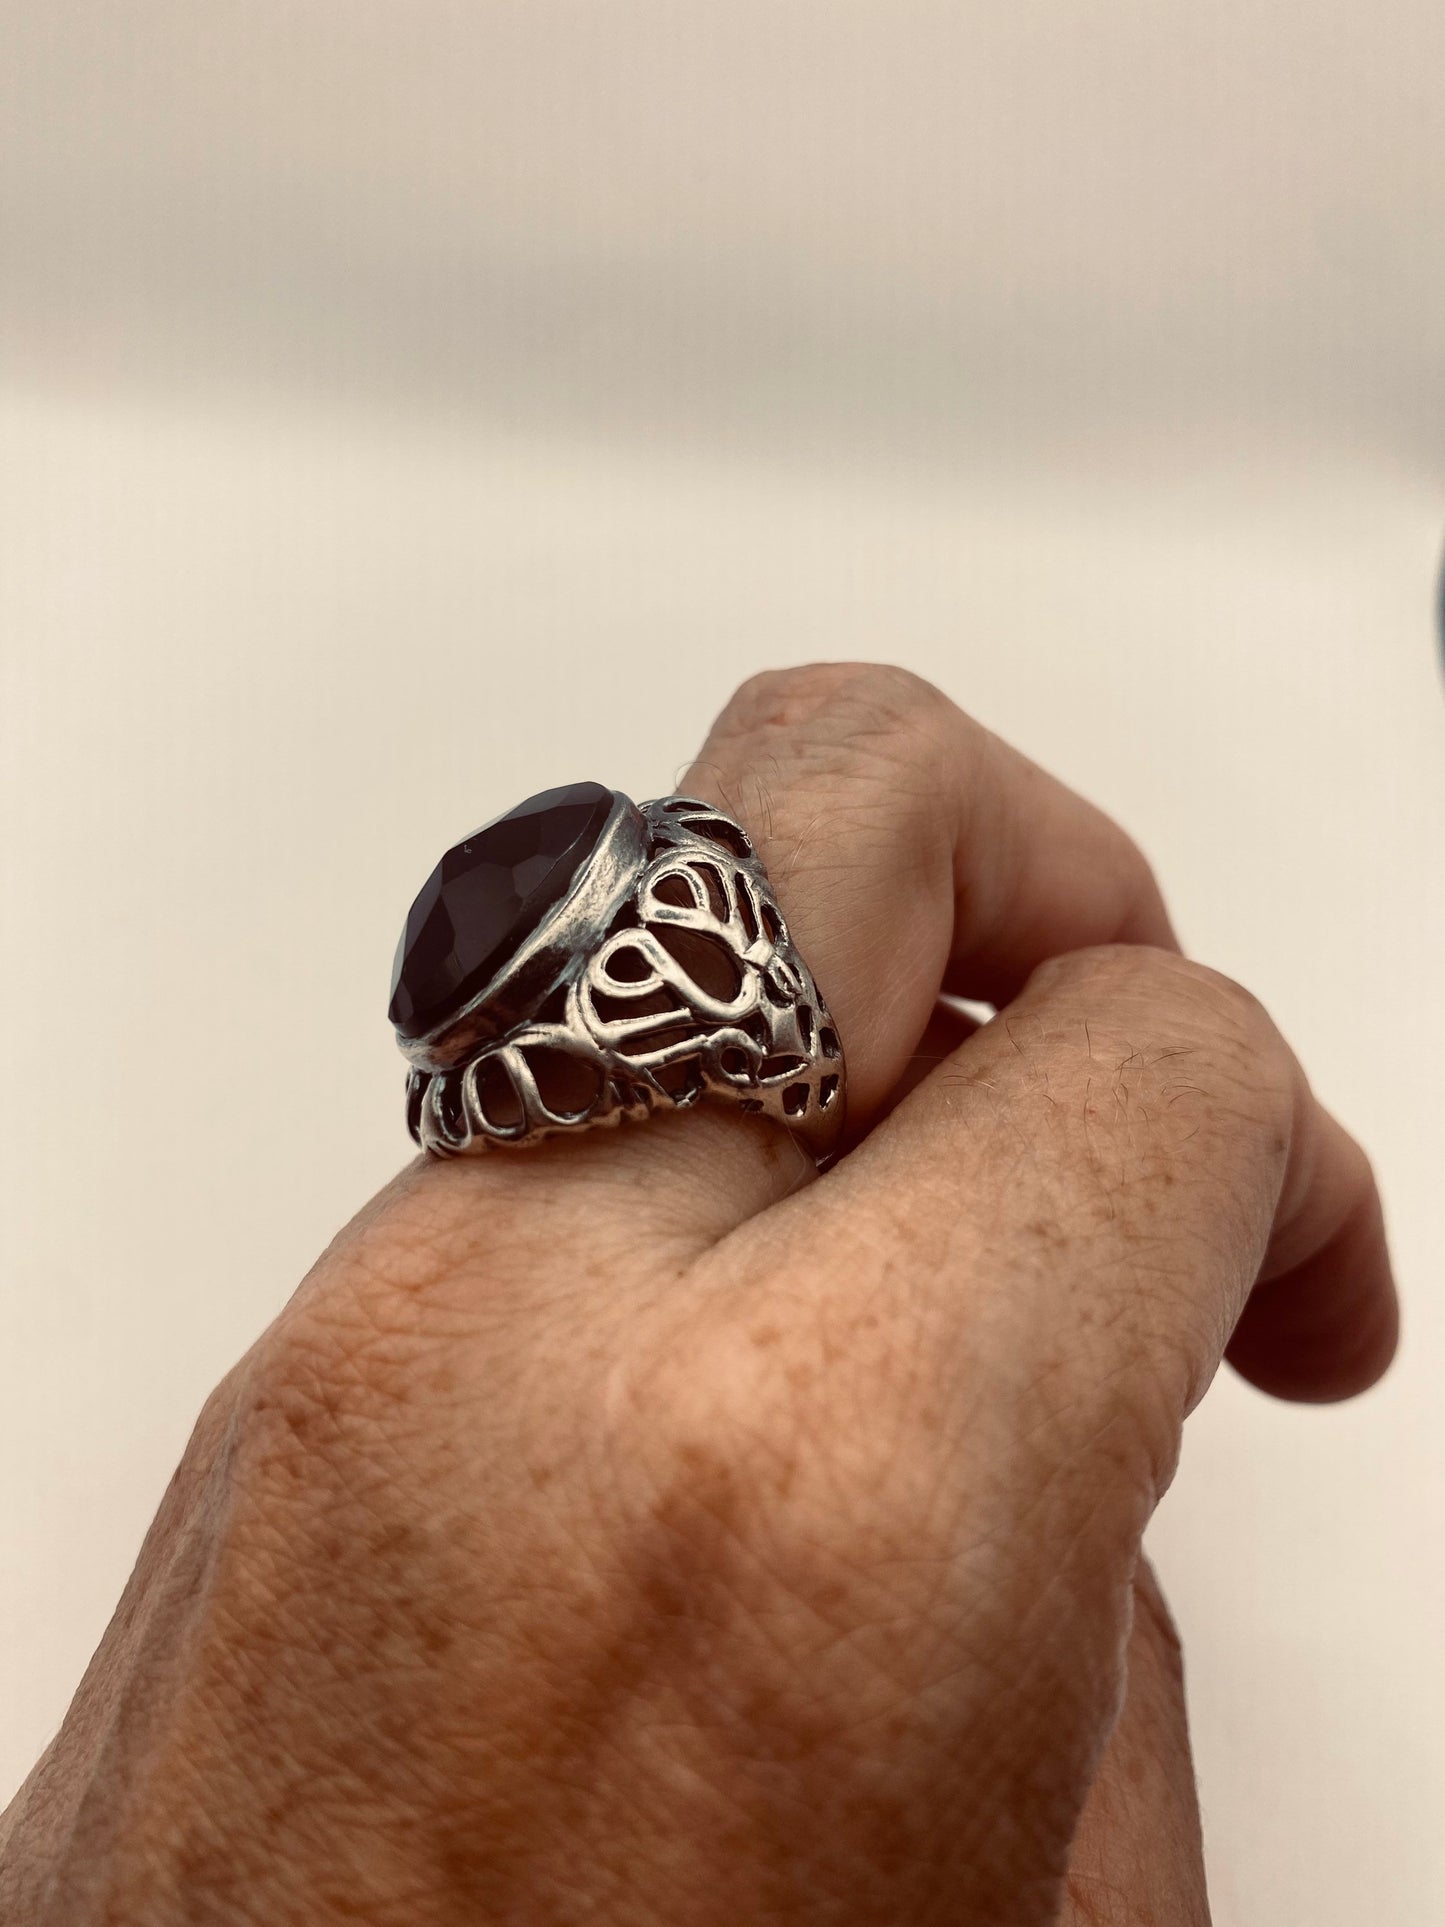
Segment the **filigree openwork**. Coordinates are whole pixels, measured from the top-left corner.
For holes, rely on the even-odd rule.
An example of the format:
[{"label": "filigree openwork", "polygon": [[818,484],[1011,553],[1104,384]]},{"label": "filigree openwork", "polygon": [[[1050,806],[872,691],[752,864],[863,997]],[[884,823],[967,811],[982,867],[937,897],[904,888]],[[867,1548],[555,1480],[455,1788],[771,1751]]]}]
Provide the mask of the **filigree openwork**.
[{"label": "filigree openwork", "polygon": [[825,1149],[835,1141],[843,1106],[843,1069],[836,1031],[810,972],[795,948],[763,867],[740,825],[703,802],[675,797],[643,806],[648,849],[632,892],[594,943],[581,947],[539,1009],[453,1071],[412,1070],[408,1086],[408,1123],[423,1148],[441,1155],[458,1155],[604,1125],[716,1098],[773,1118]]}]

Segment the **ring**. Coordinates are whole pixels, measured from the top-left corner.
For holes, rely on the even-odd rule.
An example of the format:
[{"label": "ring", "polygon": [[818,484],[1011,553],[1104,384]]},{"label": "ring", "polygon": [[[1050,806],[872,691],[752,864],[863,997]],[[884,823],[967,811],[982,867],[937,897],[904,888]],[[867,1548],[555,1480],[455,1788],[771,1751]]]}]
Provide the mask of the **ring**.
[{"label": "ring", "polygon": [[425,1151],[440,1156],[476,1154],[717,1099],[783,1124],[821,1161],[838,1145],[845,1105],[844,1064],[834,1021],[790,935],[760,859],[742,826],[710,804],[677,795],[639,805],[617,790],[583,782],[535,795],[446,851],[411,906],[395,956],[389,1017],[410,1067],[406,1090],[407,1128]]}]

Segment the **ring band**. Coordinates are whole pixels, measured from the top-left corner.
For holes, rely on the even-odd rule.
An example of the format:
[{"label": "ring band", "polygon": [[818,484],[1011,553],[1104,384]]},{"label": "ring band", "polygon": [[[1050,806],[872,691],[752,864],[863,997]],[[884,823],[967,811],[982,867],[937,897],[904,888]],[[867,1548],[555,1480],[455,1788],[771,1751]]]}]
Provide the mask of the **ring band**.
[{"label": "ring band", "polygon": [[541,793],[446,852],[412,906],[396,953],[389,1015],[409,1065],[405,1110],[412,1138],[437,1156],[469,1155],[718,1099],[782,1123],[820,1160],[835,1150],[843,1124],[846,1080],[837,1032],[810,971],[795,947],[761,861],[740,824],[708,803],[677,796],[637,805],[621,793],[590,782]]}]

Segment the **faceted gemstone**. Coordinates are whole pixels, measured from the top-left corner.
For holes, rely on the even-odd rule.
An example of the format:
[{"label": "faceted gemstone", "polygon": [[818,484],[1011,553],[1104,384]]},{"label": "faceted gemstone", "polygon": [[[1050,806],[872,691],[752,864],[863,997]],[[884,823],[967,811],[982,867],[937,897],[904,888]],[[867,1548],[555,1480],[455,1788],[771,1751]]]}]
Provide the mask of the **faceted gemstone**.
[{"label": "faceted gemstone", "polygon": [[401,1035],[411,1040],[424,1035],[476,993],[514,953],[547,909],[559,902],[596,846],[613,804],[613,791],[594,783],[580,783],[541,792],[447,850],[411,906],[395,957],[388,1017]]}]

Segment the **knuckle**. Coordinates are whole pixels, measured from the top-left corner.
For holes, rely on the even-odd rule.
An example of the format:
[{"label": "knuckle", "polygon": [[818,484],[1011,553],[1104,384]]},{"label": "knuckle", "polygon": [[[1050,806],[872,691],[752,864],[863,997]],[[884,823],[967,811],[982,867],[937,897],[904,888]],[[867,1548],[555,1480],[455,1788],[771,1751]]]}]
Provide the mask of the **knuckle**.
[{"label": "knuckle", "polygon": [[[872,663],[816,664],[769,672],[745,683],[713,728],[701,766],[730,809],[762,832],[774,856],[786,848],[794,859],[822,821],[847,820],[852,834],[846,846],[855,858],[892,856],[917,867],[922,877],[939,882],[949,858],[947,825],[937,801],[948,785],[948,763],[959,755],[958,732],[967,722],[938,690],[909,671]],[[899,836],[905,823],[913,834]]]},{"label": "knuckle", "polygon": [[[926,1566],[928,1545],[945,1527],[939,1487],[953,1477],[954,1456],[944,1443],[946,1423],[918,1362],[873,1329],[859,1332],[848,1343],[854,1366],[838,1370],[839,1324],[787,1306],[781,1295],[768,1294],[751,1314],[724,1326],[711,1319],[676,1336],[643,1367],[635,1389],[654,1419],[649,1429],[654,1486],[671,1490],[680,1481],[696,1499],[709,1487],[726,1492],[726,1505],[709,1504],[710,1515],[727,1521],[718,1549],[767,1563],[773,1581],[797,1599],[807,1599],[819,1586],[906,1555],[919,1567]],[[859,1408],[866,1399],[869,1422],[859,1425]]]},{"label": "knuckle", "polygon": [[[788,1380],[796,1377],[784,1361],[752,1350],[739,1334],[686,1331],[635,1357],[628,1370],[630,1407],[650,1414],[644,1441],[658,1485],[666,1485],[681,1470],[726,1466],[731,1488],[764,1498],[768,1489],[787,1483],[787,1468],[801,1444],[799,1414]],[[776,1327],[769,1327],[753,1344],[777,1344]]]},{"label": "knuckle", "polygon": [[[618,1538],[671,1610],[710,1626],[713,1673],[741,1703],[765,1707],[768,1723],[831,1737],[854,1731],[865,1707],[919,1702],[943,1680],[982,1706],[1007,1697],[1014,1687],[998,1662],[1010,1628],[1038,1604],[1039,1559],[1029,1531],[1012,1538],[1009,1524],[1023,1496],[1049,1493],[1058,1483],[1051,1454],[1031,1427],[1020,1445],[1001,1420],[955,1397],[917,1347],[881,1342],[845,1347],[834,1319],[821,1330],[768,1297],[725,1332],[710,1320],[677,1333],[635,1387],[652,1420],[640,1524],[634,1512]],[[1114,1558],[1142,1511],[1132,1490],[1117,1497],[1095,1464],[1081,1477],[1070,1459],[1067,1483],[1087,1499],[1085,1528]]]},{"label": "knuckle", "polygon": [[440,1365],[438,1347],[426,1341],[436,1325],[434,1313],[410,1286],[410,1272],[399,1283],[389,1264],[377,1269],[354,1253],[342,1259],[324,1261],[261,1339],[246,1362],[238,1408],[249,1439],[282,1445],[286,1459],[341,1451],[361,1439],[373,1444],[410,1408],[421,1405]]},{"label": "knuckle", "polygon": [[1107,996],[1114,1000],[1145,1004],[1154,1011],[1191,1022],[1251,1048],[1272,1054],[1282,1046],[1278,1033],[1262,1002],[1242,984],[1213,968],[1174,951],[1149,945],[1105,944],[1066,953],[1039,966],[1033,977],[1033,985],[1053,991]]},{"label": "knuckle", "polygon": [[332,1441],[342,1429],[341,1420],[358,1387],[353,1367],[354,1352],[337,1323],[310,1310],[300,1313],[288,1309],[263,1336],[250,1357],[236,1406],[244,1440],[267,1456],[272,1442],[315,1449],[323,1440]]},{"label": "knuckle", "polygon": [[449,1403],[446,1368],[406,1341],[365,1329],[356,1320],[314,1307],[284,1313],[254,1348],[238,1386],[222,1470],[228,1497],[226,1542],[238,1583],[247,1596],[306,1590],[329,1563],[333,1565],[348,1534],[360,1544],[399,1515],[425,1513],[438,1467],[446,1465]]},{"label": "knuckle", "polygon": [[937,688],[911,671],[885,664],[846,662],[810,664],[763,672],[742,683],[719,720],[718,731],[727,736],[753,737],[778,735],[845,744],[860,735],[916,734],[933,730],[944,716],[957,712]]}]

